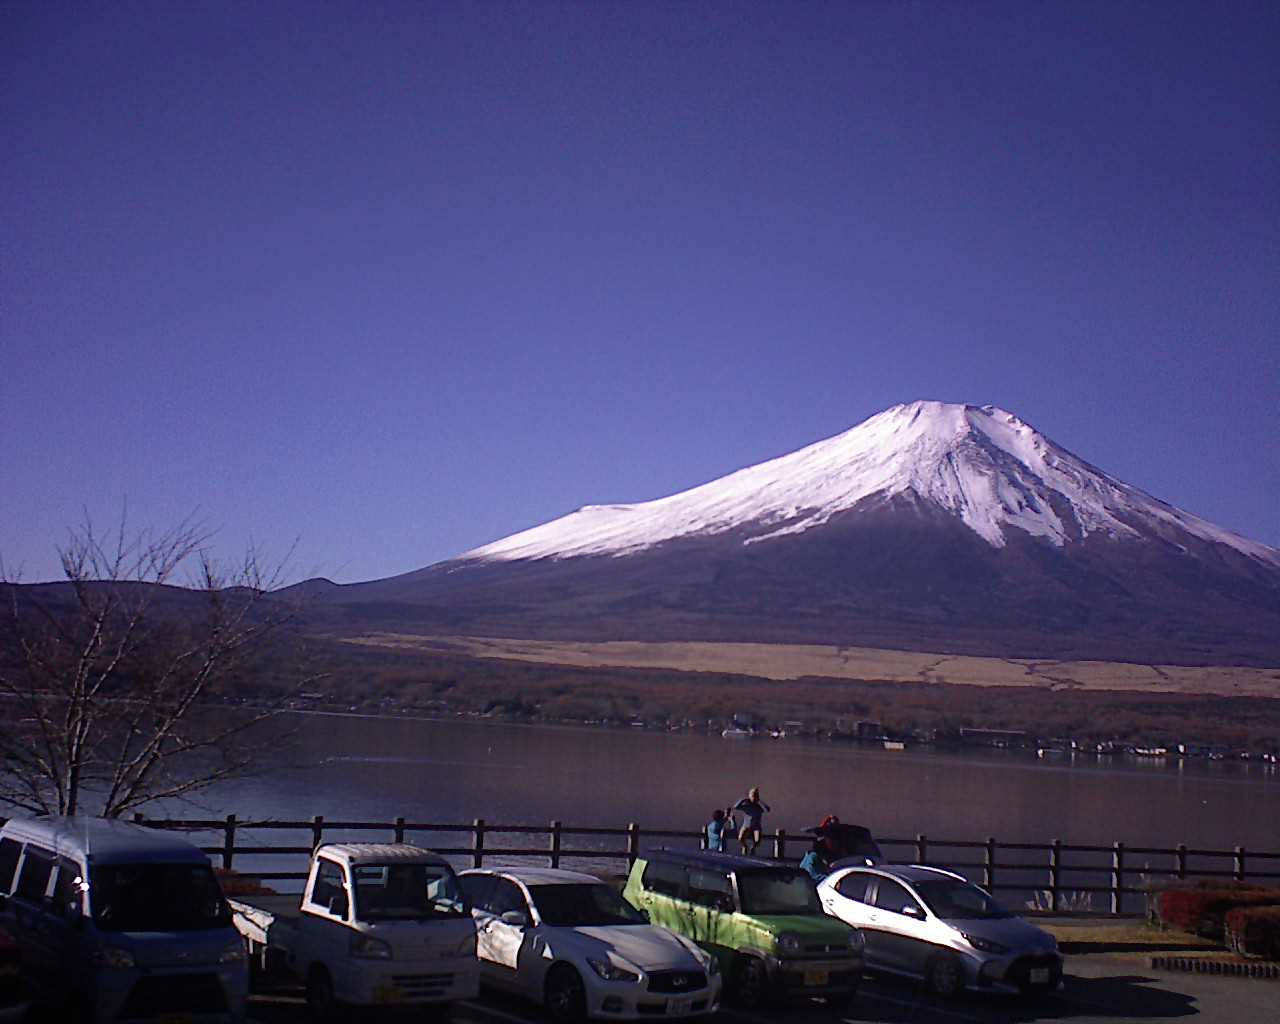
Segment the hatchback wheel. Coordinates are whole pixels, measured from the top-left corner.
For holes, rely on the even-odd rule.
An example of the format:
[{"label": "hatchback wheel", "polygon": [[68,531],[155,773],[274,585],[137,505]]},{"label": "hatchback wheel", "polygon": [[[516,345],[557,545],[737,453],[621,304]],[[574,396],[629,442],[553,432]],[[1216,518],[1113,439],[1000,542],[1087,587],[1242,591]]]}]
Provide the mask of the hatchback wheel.
[{"label": "hatchback wheel", "polygon": [[964,983],[963,967],[958,959],[950,954],[937,954],[929,963],[926,974],[926,982],[930,990],[940,997],[949,999],[955,996],[963,989]]},{"label": "hatchback wheel", "polygon": [[552,1019],[560,1024],[575,1024],[586,1018],[586,993],[581,977],[574,968],[564,963],[555,968],[547,979],[544,1000],[546,1010]]},{"label": "hatchback wheel", "polygon": [[754,956],[742,956],[737,961],[734,974],[734,994],[736,1002],[742,1007],[748,1009],[761,1007],[769,1001],[769,981],[764,963]]}]

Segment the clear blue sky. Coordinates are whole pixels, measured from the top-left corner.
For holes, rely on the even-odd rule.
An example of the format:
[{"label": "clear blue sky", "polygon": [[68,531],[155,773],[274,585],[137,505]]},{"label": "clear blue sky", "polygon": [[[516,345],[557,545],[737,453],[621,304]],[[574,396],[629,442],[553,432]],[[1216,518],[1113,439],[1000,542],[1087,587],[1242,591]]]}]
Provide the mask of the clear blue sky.
[{"label": "clear blue sky", "polygon": [[353,581],[409,571],[588,504],[655,499],[843,430],[891,404],[921,398],[1003,406],[1106,471],[1243,534],[1280,547],[1280,10],[1274,2],[644,2],[5,4],[0,19],[0,554],[29,580],[56,576],[53,548],[83,515],[165,527],[195,511],[230,555],[252,541],[281,556],[298,538],[293,573]]}]

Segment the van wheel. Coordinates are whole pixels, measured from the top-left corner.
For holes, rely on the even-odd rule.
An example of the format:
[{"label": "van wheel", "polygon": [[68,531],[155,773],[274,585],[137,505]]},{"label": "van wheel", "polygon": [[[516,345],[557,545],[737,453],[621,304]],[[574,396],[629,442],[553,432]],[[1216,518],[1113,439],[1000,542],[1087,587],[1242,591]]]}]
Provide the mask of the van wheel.
[{"label": "van wheel", "polygon": [[586,994],[582,979],[574,968],[566,964],[561,964],[552,969],[546,983],[544,998],[544,1005],[550,1017],[559,1024],[575,1024],[586,1019]]},{"label": "van wheel", "polygon": [[306,983],[306,1001],[308,1010],[313,1020],[326,1023],[338,1021],[341,1016],[341,1005],[336,998],[331,978],[327,970],[319,965],[313,965],[308,973]]},{"label": "van wheel", "polygon": [[735,964],[733,984],[735,1000],[739,1006],[745,1009],[761,1008],[768,1003],[770,994],[769,983],[766,967],[760,959],[752,956],[740,956]]},{"label": "van wheel", "polygon": [[957,958],[951,954],[939,953],[929,961],[925,978],[927,986],[933,993],[944,999],[954,998],[964,987],[963,967]]}]

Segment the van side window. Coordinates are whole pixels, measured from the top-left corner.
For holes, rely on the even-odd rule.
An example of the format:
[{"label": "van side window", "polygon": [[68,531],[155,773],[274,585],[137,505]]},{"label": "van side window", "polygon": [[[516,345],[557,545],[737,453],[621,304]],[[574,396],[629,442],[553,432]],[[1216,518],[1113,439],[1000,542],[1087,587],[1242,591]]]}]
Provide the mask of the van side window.
[{"label": "van side window", "polygon": [[684,885],[685,870],[682,866],[658,861],[651,861],[646,864],[641,880],[642,885],[646,890],[668,896],[679,897]]},{"label": "van side window", "polygon": [[79,883],[83,880],[80,867],[75,861],[65,857],[58,857],[58,874],[55,882],[53,898],[56,910],[60,913],[79,914],[83,906],[83,891]]},{"label": "van side window", "polygon": [[15,895],[31,901],[41,901],[45,897],[55,862],[53,852],[29,845],[20,870],[15,891]]},{"label": "van side window", "polygon": [[12,886],[21,848],[20,844],[11,838],[0,839],[0,893],[7,895],[12,892]]},{"label": "van side window", "polygon": [[733,907],[732,886],[729,878],[722,873],[690,868],[688,873],[689,883],[689,898],[692,902],[721,911],[732,911]]}]

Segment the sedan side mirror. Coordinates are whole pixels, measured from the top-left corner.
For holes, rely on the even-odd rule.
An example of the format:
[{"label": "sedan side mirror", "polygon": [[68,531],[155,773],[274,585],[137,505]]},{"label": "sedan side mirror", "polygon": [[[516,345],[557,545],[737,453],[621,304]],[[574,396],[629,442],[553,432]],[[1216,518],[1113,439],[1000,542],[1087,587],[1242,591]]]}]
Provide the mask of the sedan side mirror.
[{"label": "sedan side mirror", "polygon": [[527,927],[528,923],[528,919],[523,912],[516,910],[505,911],[499,919],[505,924],[520,928]]}]

